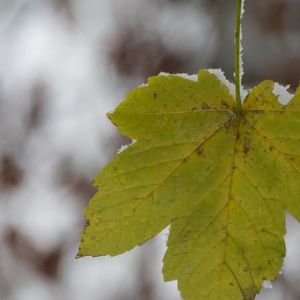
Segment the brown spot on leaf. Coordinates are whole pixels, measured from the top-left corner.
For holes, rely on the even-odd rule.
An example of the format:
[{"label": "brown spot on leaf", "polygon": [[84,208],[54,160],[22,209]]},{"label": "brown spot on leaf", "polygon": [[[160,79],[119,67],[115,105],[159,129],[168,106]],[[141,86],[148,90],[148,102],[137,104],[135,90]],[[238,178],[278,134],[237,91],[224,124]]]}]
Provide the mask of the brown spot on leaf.
[{"label": "brown spot on leaf", "polygon": [[227,120],[228,121],[224,124],[224,128],[227,130],[230,130],[234,128],[236,125],[236,120],[234,116],[231,117],[231,118]]},{"label": "brown spot on leaf", "polygon": [[243,153],[246,154],[250,151],[251,147],[251,142],[250,138],[246,137],[244,140],[243,145]]},{"label": "brown spot on leaf", "polygon": [[225,100],[221,100],[221,105],[225,108],[230,108],[230,107],[226,101]]},{"label": "brown spot on leaf", "polygon": [[204,153],[204,149],[200,146],[199,146],[196,151],[199,156],[203,155]]},{"label": "brown spot on leaf", "polygon": [[250,287],[245,289],[244,290],[244,300],[252,300],[256,297],[255,296],[257,293],[258,292],[255,287]]},{"label": "brown spot on leaf", "polygon": [[205,110],[210,109],[210,106],[208,104],[204,103],[202,105],[202,109]]}]

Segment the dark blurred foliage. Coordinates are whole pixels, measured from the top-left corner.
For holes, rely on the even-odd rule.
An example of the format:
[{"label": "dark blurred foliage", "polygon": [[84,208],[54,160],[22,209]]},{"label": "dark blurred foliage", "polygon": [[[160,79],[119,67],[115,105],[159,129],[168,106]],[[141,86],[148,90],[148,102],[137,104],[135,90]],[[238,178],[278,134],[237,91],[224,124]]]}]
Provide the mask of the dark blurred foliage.
[{"label": "dark blurred foliage", "polygon": [[13,157],[9,155],[4,155],[3,157],[2,155],[2,160],[0,166],[0,191],[3,190],[12,188],[16,187],[21,183],[23,175],[23,171],[21,169],[17,164],[17,163]]},{"label": "dark blurred foliage", "polygon": [[158,38],[147,39],[147,35],[140,34],[144,30],[139,26],[135,29],[126,29],[122,28],[122,32],[117,36],[114,44],[112,44],[112,49],[110,55],[110,59],[116,67],[120,75],[125,76],[133,76],[131,75],[140,76],[146,78],[150,76],[156,75],[162,71],[172,73],[183,73],[185,69],[184,61],[188,58],[181,57],[180,54],[173,54],[165,47],[162,40]]},{"label": "dark blurred foliage", "polygon": [[[145,78],[151,75],[155,75],[161,72],[196,72],[199,67],[209,67],[222,68],[229,78],[233,78],[233,68],[234,64],[233,49],[235,1],[211,0],[196,1],[192,0],[168,0],[163,1],[155,0],[157,5],[166,6],[181,3],[194,6],[195,10],[204,10],[212,18],[215,25],[214,31],[217,35],[215,49],[211,49],[214,54],[209,61],[204,61],[201,55],[201,51],[192,54],[194,65],[190,64],[191,57],[187,57],[166,48],[164,44],[164,40],[158,37],[153,38],[153,32],[150,40],[143,25],[144,20],[136,19],[134,28],[126,27],[126,20],[122,20],[122,13],[117,19],[122,21],[119,27],[119,32],[111,46],[110,58],[115,65],[120,74],[127,77],[138,74]],[[298,84],[300,76],[299,62],[300,56],[294,49],[299,49],[300,20],[295,12],[300,10],[300,2],[284,0],[270,0],[260,1],[246,1],[246,14],[244,20],[244,38],[243,42],[244,50],[245,77],[244,81],[246,85],[251,85],[265,79],[271,79],[286,84],[290,84],[294,90]]]},{"label": "dark blurred foliage", "polygon": [[58,271],[61,255],[62,257],[63,252],[61,248],[51,250],[50,252],[44,253],[37,249],[32,245],[30,241],[20,234],[16,229],[12,228],[8,228],[5,239],[8,244],[10,250],[17,262],[21,264],[27,264],[28,268],[32,268],[36,270],[41,273],[41,275],[45,276],[49,279],[54,280],[58,280]]}]

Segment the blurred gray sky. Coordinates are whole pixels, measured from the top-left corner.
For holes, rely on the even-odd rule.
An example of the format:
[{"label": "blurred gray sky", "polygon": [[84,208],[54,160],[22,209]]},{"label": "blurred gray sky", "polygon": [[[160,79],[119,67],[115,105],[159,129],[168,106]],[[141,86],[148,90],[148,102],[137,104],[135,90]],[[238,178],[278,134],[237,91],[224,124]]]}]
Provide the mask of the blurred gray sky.
[{"label": "blurred gray sky", "polygon": [[[114,128],[106,119],[105,114],[116,106],[130,89],[144,82],[147,77],[163,71],[177,73],[196,73],[199,68],[222,68],[229,79],[233,79],[234,1],[209,0],[24,0],[0,0],[0,236],[0,300],[173,300],[180,299],[175,283],[163,283],[161,270],[167,232],[143,246],[118,257],[74,259],[78,246],[80,232],[84,223],[82,211],[93,192],[90,182],[103,165],[110,160],[120,146],[129,142],[126,138],[119,136]],[[244,59],[245,71],[244,84],[248,89],[264,79],[272,79],[291,86],[293,92],[300,80],[300,2],[296,0],[246,0],[246,15],[244,21]],[[288,216],[287,255],[282,273],[272,288],[264,290],[257,300],[300,300],[300,227],[296,221]]]}]

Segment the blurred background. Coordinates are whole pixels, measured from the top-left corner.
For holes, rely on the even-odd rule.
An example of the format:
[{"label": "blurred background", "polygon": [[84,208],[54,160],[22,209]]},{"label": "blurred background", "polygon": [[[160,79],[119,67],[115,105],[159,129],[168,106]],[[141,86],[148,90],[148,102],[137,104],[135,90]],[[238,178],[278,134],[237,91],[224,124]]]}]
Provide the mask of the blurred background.
[{"label": "blurred background", "polygon": [[[119,135],[105,117],[105,113],[112,110],[125,96],[129,90],[145,81],[148,76],[157,74],[162,71],[176,73],[196,73],[199,68],[222,68],[229,79],[233,81],[233,46],[235,1],[214,0],[0,0],[0,300],[180,300],[175,282],[163,283],[161,271],[167,231],[141,247],[117,257],[84,258],[75,260],[82,228],[85,222],[81,212],[94,192],[90,183],[95,174],[112,158],[120,147],[130,141]],[[249,88],[268,78],[291,86],[289,91],[294,92],[300,78],[300,0],[251,0],[246,3],[246,15],[244,20],[245,86]],[[257,299],[264,300],[300,300],[300,226],[292,217],[287,216],[287,255],[282,272],[271,288],[264,289]]]}]

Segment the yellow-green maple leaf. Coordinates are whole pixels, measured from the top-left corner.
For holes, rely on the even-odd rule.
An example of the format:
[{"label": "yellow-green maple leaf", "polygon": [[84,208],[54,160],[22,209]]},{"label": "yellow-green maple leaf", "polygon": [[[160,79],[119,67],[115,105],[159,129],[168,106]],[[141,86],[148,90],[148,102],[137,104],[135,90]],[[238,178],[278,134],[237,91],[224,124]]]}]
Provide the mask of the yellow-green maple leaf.
[{"label": "yellow-green maple leaf", "polygon": [[201,70],[196,82],[177,76],[159,76],[150,78],[147,85],[134,89],[109,117],[121,133],[137,141],[115,157],[94,180],[94,184],[99,190],[94,196],[85,212],[88,223],[83,234],[79,256],[117,255],[143,243],[171,224],[163,271],[166,280],[178,280],[178,285],[184,300],[249,300],[254,298],[261,288],[263,280],[275,278],[282,265],[285,254],[284,236],[285,232],[285,209],[300,220],[300,88],[288,106],[280,105],[273,93],[274,83],[270,81],[263,82],[249,93],[243,104],[241,113],[237,112],[234,99],[225,85],[214,74]]}]

